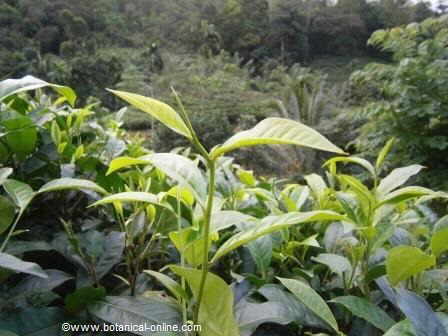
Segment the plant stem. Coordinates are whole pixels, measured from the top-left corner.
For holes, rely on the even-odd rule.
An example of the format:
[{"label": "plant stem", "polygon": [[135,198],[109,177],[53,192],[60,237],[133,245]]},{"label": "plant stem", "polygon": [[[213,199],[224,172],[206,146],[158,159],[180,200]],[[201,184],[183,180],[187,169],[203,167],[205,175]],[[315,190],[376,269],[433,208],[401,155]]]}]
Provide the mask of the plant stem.
[{"label": "plant stem", "polygon": [[202,266],[202,274],[199,291],[197,302],[195,309],[194,318],[194,323],[198,325],[198,320],[200,307],[204,292],[208,271],[209,262],[208,258],[209,246],[209,241],[211,221],[215,189],[215,174],[216,172],[215,161],[211,160],[207,160],[208,164],[209,174],[208,197],[205,215],[205,222],[203,235],[204,239],[204,256]]}]

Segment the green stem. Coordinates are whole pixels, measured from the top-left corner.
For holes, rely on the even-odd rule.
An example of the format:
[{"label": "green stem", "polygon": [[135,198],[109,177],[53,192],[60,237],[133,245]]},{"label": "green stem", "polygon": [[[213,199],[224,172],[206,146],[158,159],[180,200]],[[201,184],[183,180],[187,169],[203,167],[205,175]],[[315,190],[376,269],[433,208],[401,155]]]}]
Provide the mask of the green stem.
[{"label": "green stem", "polygon": [[[179,191],[177,191],[177,217],[178,231],[181,231],[182,228],[181,223],[181,211],[180,198]],[[183,323],[187,323],[187,309],[186,300],[183,298],[181,298],[181,302],[182,312]],[[184,277],[182,277],[181,280],[181,286],[184,291],[186,290],[186,282]],[[181,257],[181,267],[184,268],[185,266],[185,259],[184,254],[181,254],[180,259]],[[188,332],[184,332],[184,335],[188,336]]]},{"label": "green stem", "polygon": [[202,266],[202,274],[196,308],[195,307],[194,320],[195,324],[198,324],[198,320],[201,303],[203,296],[208,272],[209,260],[208,261],[209,243],[210,229],[213,204],[215,189],[215,175],[216,169],[214,160],[208,160],[209,175],[208,196],[205,217],[205,224],[203,236],[204,238],[204,256]]},{"label": "green stem", "polygon": [[14,222],[9,231],[7,236],[4,241],[0,249],[0,253],[2,253],[5,251],[7,244],[9,241],[18,223],[24,212],[22,211],[20,211]]}]

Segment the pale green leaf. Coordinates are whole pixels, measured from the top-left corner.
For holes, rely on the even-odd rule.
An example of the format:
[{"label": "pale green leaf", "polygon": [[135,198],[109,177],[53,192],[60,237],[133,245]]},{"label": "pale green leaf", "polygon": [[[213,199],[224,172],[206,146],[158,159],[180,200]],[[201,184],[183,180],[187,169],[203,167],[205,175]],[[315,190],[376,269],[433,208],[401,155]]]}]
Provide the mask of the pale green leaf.
[{"label": "pale green leaf", "polygon": [[289,290],[308,308],[312,311],[330,326],[337,333],[339,333],[337,322],[333,314],[328,306],[322,298],[316,291],[306,284],[300,281],[293,279],[287,279],[278,277],[279,281]]},{"label": "pale green leaf", "polygon": [[387,194],[381,201],[380,206],[386,204],[397,204],[414,198],[433,195],[435,193],[431,190],[423,187],[412,186],[408,187],[404,187]]},{"label": "pale green leaf", "polygon": [[6,180],[13,172],[12,168],[1,168],[0,171],[0,187]]},{"label": "pale green leaf", "polygon": [[320,198],[325,195],[324,194],[326,189],[328,188],[325,182],[322,178],[322,177],[316,174],[305,175],[305,179],[309,187],[315,195],[316,197]]},{"label": "pale green leaf", "polygon": [[381,309],[377,306],[370,302],[364,298],[353,296],[342,296],[329,301],[340,304],[347,308],[352,314],[367,321],[377,328],[383,331],[386,331],[393,326],[395,322]]},{"label": "pale green leaf", "polygon": [[393,138],[388,141],[387,141],[386,145],[382,148],[377,158],[375,168],[376,166],[376,170],[379,171],[386,157],[390,151],[395,141],[395,138]]},{"label": "pale green leaf", "polygon": [[91,181],[82,179],[66,178],[62,178],[54,180],[47,183],[39,189],[38,193],[42,193],[49,192],[65,190],[89,190],[97,192],[101,194],[107,194],[108,192],[101,187],[95,183]]},{"label": "pale green leaf", "polygon": [[200,169],[196,166],[194,162],[183,156],[171,153],[159,153],[155,154],[151,154],[138,158],[149,162],[178,183],[182,187],[186,187],[194,194],[198,201],[204,202],[207,196],[207,183]]},{"label": "pale green leaf", "polygon": [[305,212],[301,213],[297,212],[292,212],[287,214],[276,216],[269,216],[264,218],[256,225],[255,225],[248,230],[237,234],[233,236],[223,244],[221,246],[216,253],[211,261],[212,263],[231,251],[247,243],[267,234],[279,231],[293,225],[316,221],[343,220],[345,217],[331,211],[313,211],[309,212]]},{"label": "pale green leaf", "polygon": [[386,260],[386,269],[388,277],[392,285],[395,286],[400,282],[420,273],[436,264],[436,260],[435,256],[426,254],[417,247],[407,246],[398,246],[390,250]]},{"label": "pale green leaf", "polygon": [[[239,336],[239,331],[238,326],[235,320],[233,312],[233,292],[226,282],[219,277],[211,273],[208,273],[204,289],[204,293],[199,311],[198,322],[202,326],[201,335],[212,336]],[[198,299],[202,274],[200,270],[178,267],[180,266],[169,266],[173,272],[186,279],[191,289],[196,300]]]},{"label": "pale green leaf", "polygon": [[213,213],[211,219],[211,231],[220,231],[233,226],[237,226],[239,229],[241,225],[248,223],[254,223],[257,219],[251,216],[237,211],[227,210],[219,211]]},{"label": "pale green leaf", "polygon": [[147,165],[150,163],[146,160],[140,159],[139,158],[125,157],[120,157],[111,161],[107,172],[106,175],[109,175],[118,170],[129,167],[135,165]]},{"label": "pale green leaf", "polygon": [[124,193],[119,193],[108,196],[90,205],[91,207],[101,205],[108,204],[116,202],[140,202],[152,204],[167,207],[167,205],[160,202],[157,196],[153,194],[145,192],[122,192]]},{"label": "pale green leaf", "polygon": [[327,161],[324,166],[326,166],[332,163],[342,162],[345,163],[354,163],[359,165],[366,169],[373,177],[377,175],[375,169],[370,162],[364,159],[357,157],[336,157]]},{"label": "pale green leaf", "polygon": [[344,276],[344,274],[350,274],[352,271],[352,267],[349,260],[345,257],[335,254],[326,253],[322,253],[316,257],[312,257],[312,260],[325,265],[329,267],[332,272],[338,274],[342,279]]},{"label": "pale green leaf", "polygon": [[76,99],[76,95],[74,91],[69,87],[52,84],[36,78],[32,76],[26,76],[20,79],[8,79],[0,82],[0,102],[4,99],[14,94],[31,90],[42,88],[47,86],[52,88],[60,94],[63,95],[72,106],[74,105]]},{"label": "pale green leaf", "polygon": [[189,129],[185,123],[175,110],[168,105],[164,103],[154,99],[136,94],[122,91],[111,90],[109,89],[107,90],[111,92],[135,107],[149,114],[156,119],[172,130],[188,138],[188,139],[192,139],[192,135]]},{"label": "pale green leaf", "polygon": [[389,175],[382,179],[376,191],[381,195],[385,195],[395,189],[407,182],[409,178],[419,173],[424,167],[420,165],[413,165],[405,167],[399,168],[394,169]]},{"label": "pale green leaf", "polygon": [[229,139],[223,144],[214,148],[211,153],[211,157],[215,159],[223,154],[242,147],[246,147],[258,145],[275,144],[288,144],[302,146],[341,154],[345,154],[344,152],[315,130],[305,125],[293,120],[280,118],[267,118],[259,123],[251,129],[236,134]]},{"label": "pale green leaf", "polygon": [[182,230],[169,233],[169,236],[171,240],[180,253],[184,256],[187,262],[191,265],[196,267],[202,264],[204,259],[204,237],[199,236],[199,232],[192,228],[193,227],[189,227]]},{"label": "pale green leaf", "polygon": [[434,232],[431,238],[431,249],[433,254],[437,257],[438,257],[444,252],[448,250],[448,228],[447,228]]},{"label": "pale green leaf", "polygon": [[20,209],[22,211],[27,207],[36,194],[29,185],[13,179],[9,179],[4,182],[3,186],[6,191],[15,203]]}]

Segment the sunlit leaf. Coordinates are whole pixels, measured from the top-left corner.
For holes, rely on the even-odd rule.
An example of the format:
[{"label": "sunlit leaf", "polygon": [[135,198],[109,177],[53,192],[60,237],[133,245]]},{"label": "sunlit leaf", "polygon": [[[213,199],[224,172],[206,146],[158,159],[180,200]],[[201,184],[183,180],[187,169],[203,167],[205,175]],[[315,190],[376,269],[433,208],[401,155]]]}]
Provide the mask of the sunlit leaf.
[{"label": "sunlit leaf", "polygon": [[36,194],[29,185],[13,179],[9,179],[4,182],[3,186],[6,191],[14,202],[20,209],[22,211],[27,207]]},{"label": "sunlit leaf", "polygon": [[180,116],[168,105],[164,103],[154,99],[136,94],[122,91],[111,90],[107,90],[111,92],[135,107],[149,114],[153,117],[161,122],[166,126],[176,132],[188,138],[188,139],[192,139],[191,133],[187,126]]},{"label": "sunlit leaf", "polygon": [[394,286],[400,282],[409,278],[435,265],[435,256],[429,255],[426,254],[417,247],[409,246],[398,246],[390,250],[386,260],[386,268],[388,277],[392,285]]},{"label": "sunlit leaf", "polygon": [[256,125],[252,129],[238,133],[230,138],[223,144],[212,150],[211,154],[212,158],[216,158],[226,153],[239,148],[258,145],[273,144],[288,144],[302,146],[341,154],[345,154],[344,152],[315,130],[301,123],[289,119],[275,118],[267,118]]},{"label": "sunlit leaf", "polygon": [[101,194],[107,194],[108,192],[94,182],[88,180],[69,178],[61,178],[59,179],[53,180],[47,183],[41,187],[38,191],[38,193],[42,193],[49,192],[65,190],[91,190],[97,192]]},{"label": "sunlit leaf", "polygon": [[431,249],[433,254],[437,257],[438,257],[444,252],[448,250],[448,228],[445,228],[434,233],[431,238]]},{"label": "sunlit leaf", "polygon": [[47,86],[52,88],[60,94],[63,95],[72,106],[74,105],[76,99],[76,95],[74,91],[69,87],[52,84],[36,78],[32,76],[26,76],[20,79],[8,79],[0,82],[0,102],[4,99],[14,94],[27,91],[34,90],[40,88],[47,87]]},{"label": "sunlit leaf", "polygon": [[188,188],[195,196],[199,201],[204,202],[207,194],[207,183],[201,171],[194,163],[194,162],[183,156],[170,153],[158,153],[156,154],[152,154],[141,157],[140,159],[148,161],[182,186]]},{"label": "sunlit leaf", "polygon": [[[232,291],[225,281],[213,274],[209,272],[204,289],[204,294],[199,311],[198,322],[202,326],[201,335],[214,336],[238,336],[239,332],[238,327],[233,314],[233,302],[234,300]],[[169,266],[173,272],[186,279],[193,293],[195,299],[198,299],[202,274],[203,273],[199,270],[174,266]]]},{"label": "sunlit leaf", "polygon": [[248,230],[237,234],[228,239],[218,250],[211,261],[212,263],[231,251],[247,243],[267,234],[278,231],[293,225],[316,221],[343,220],[345,217],[330,211],[311,211],[313,212],[293,213],[294,212],[278,216],[269,216],[264,218],[256,225],[255,225]]},{"label": "sunlit leaf", "polygon": [[332,163],[342,162],[345,163],[354,163],[359,165],[366,169],[372,176],[376,176],[376,172],[375,169],[370,162],[364,159],[358,157],[354,157],[350,156],[352,157],[336,157],[329,160],[325,163],[325,167]]},{"label": "sunlit leaf", "polygon": [[150,163],[146,160],[138,159],[139,158],[125,157],[120,157],[111,161],[107,172],[106,175],[110,175],[114,172],[123,168],[127,168],[131,166],[138,165],[147,165]]},{"label": "sunlit leaf", "polygon": [[384,195],[388,193],[406,183],[409,178],[419,173],[424,167],[420,165],[412,165],[406,167],[398,168],[394,169],[389,175],[382,179],[377,189],[377,191],[380,195]]}]

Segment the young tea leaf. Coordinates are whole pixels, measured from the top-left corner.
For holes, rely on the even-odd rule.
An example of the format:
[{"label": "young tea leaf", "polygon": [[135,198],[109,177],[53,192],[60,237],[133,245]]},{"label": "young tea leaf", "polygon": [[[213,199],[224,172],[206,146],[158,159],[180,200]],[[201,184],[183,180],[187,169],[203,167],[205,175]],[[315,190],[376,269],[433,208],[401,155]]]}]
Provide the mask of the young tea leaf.
[{"label": "young tea leaf", "polygon": [[389,280],[393,286],[397,285],[399,282],[407,279],[435,265],[435,256],[426,254],[417,247],[407,246],[398,246],[390,250],[386,260],[386,269]]},{"label": "young tea leaf", "polygon": [[[232,291],[225,281],[213,274],[209,272],[205,285],[204,294],[199,311],[198,322],[202,327],[201,334],[209,336],[239,336],[238,326],[233,315],[233,304],[234,300]],[[186,268],[175,266],[170,266],[171,270],[180,276],[186,279],[196,299],[198,298],[202,274],[200,270]]]},{"label": "young tea leaf", "polygon": [[107,89],[112,93],[124,100],[135,107],[149,114],[156,119],[172,130],[186,137],[191,140],[192,139],[192,135],[189,129],[183,120],[173,108],[166,104],[157,100],[147,97],[127,92]]},{"label": "young tea leaf", "polygon": [[345,154],[342,150],[333,144],[326,138],[312,128],[293,120],[280,118],[267,118],[259,123],[251,129],[236,134],[229,139],[223,144],[212,149],[211,156],[213,160],[224,154],[231,151],[242,147],[246,147],[258,145],[275,144],[287,144],[308,147],[341,154]]}]

